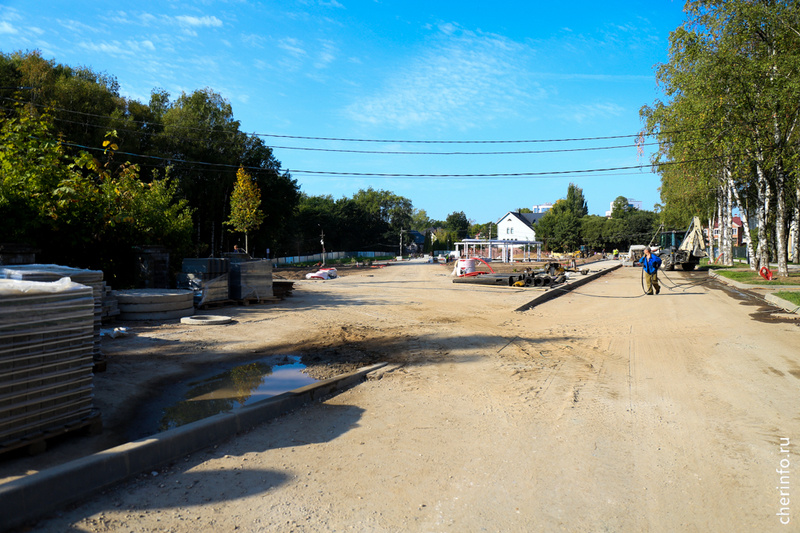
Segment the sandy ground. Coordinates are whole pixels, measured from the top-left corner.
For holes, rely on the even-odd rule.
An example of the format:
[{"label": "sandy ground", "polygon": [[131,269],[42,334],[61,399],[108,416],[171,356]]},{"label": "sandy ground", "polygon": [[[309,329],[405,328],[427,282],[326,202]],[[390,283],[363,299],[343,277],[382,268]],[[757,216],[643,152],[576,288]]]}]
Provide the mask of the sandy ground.
[{"label": "sandy ground", "polygon": [[[228,442],[131,481],[35,525],[34,531],[170,531],[174,532],[227,531],[799,531],[800,514],[800,460],[795,458],[800,435],[800,321],[708,280],[707,273],[668,272],[660,296],[642,296],[639,269],[622,268],[564,296],[523,313],[513,311],[535,297],[534,290],[453,284],[444,265],[400,263],[325,282],[300,282],[294,296],[277,305],[228,308],[208,313],[235,315],[234,325],[190,329],[179,325],[138,327],[136,337],[106,342],[110,370],[98,382],[98,404],[108,421],[135,417],[143,402],[113,402],[114,393],[141,400],[167,386],[190,366],[201,367],[219,359],[244,360],[259,355],[301,354],[319,372],[343,370],[377,361],[391,364],[370,380],[323,403],[312,405],[259,427]],[[40,468],[49,461],[44,457],[14,460],[0,475]],[[120,426],[108,428],[103,437],[111,444],[125,429]],[[73,443],[64,443],[54,456],[68,454]],[[153,364],[162,374],[153,379]]]}]

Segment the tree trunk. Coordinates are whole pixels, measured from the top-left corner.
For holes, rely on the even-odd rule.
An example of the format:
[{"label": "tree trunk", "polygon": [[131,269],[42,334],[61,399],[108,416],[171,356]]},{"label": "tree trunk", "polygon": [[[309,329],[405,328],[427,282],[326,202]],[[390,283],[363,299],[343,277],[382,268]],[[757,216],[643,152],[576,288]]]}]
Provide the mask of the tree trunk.
[{"label": "tree trunk", "polygon": [[708,220],[708,250],[707,252],[709,260],[709,264],[713,264],[715,256],[714,255],[714,246],[713,225],[714,219],[712,215]]},{"label": "tree trunk", "polygon": [[[747,249],[747,256],[749,260],[751,270],[756,270],[752,242],[750,235],[749,220],[749,214],[741,201],[739,193],[733,182],[730,172],[727,168],[726,171],[726,176],[729,183],[729,186],[733,194],[740,213],[740,217],[742,221],[742,226],[741,231],[744,231],[743,240]],[[798,193],[800,196],[800,188],[798,188]]]},{"label": "tree trunk", "polygon": [[777,168],[776,173],[776,219],[775,223],[776,251],[778,266],[778,275],[783,276],[788,276],[787,255],[787,244],[786,225],[787,220],[785,190],[785,178],[782,168]]},{"label": "tree trunk", "polygon": [[759,269],[763,266],[768,266],[769,258],[769,249],[767,239],[767,221],[769,213],[769,205],[770,187],[760,163],[757,160],[756,167],[758,181],[757,185],[758,197],[757,218],[758,228],[757,263],[756,268]]},{"label": "tree trunk", "polygon": [[800,179],[798,179],[795,190],[796,194],[796,199],[792,224],[791,248],[792,250],[793,264],[800,264],[800,250],[797,245],[800,244]]},{"label": "tree trunk", "polygon": [[722,235],[724,244],[723,253],[724,265],[729,266],[733,266],[733,261],[732,238],[731,234],[732,228],[732,193],[730,185],[726,180],[723,187],[724,196],[723,200],[725,210],[724,215],[724,223]]},{"label": "tree trunk", "polygon": [[725,201],[725,194],[721,184],[717,189],[717,256],[719,259],[721,264],[725,265],[725,258],[723,254],[723,249],[722,247],[725,242],[722,237],[724,233],[725,221],[725,209],[724,205]]}]

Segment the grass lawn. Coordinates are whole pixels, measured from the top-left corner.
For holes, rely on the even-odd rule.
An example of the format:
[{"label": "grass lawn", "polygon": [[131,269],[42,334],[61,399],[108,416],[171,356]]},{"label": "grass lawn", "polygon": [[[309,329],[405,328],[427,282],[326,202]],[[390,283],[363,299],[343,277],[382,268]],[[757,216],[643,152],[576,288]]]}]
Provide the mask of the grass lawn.
[{"label": "grass lawn", "polygon": [[800,285],[800,272],[790,272],[788,277],[777,277],[771,281],[767,281],[756,272],[745,270],[717,269],[713,269],[721,276],[741,283],[770,286],[775,285]]},{"label": "grass lawn", "polygon": [[779,291],[781,292],[772,293],[776,296],[792,303],[792,304],[800,306],[800,292],[792,291]]}]

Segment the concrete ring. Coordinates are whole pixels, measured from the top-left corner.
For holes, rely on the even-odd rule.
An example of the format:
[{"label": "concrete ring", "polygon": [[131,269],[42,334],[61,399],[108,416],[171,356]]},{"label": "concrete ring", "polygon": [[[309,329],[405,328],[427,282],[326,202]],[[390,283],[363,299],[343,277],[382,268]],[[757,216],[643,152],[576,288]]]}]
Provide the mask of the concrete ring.
[{"label": "concrete ring", "polygon": [[196,325],[220,325],[229,323],[233,318],[229,316],[217,315],[194,315],[196,316],[185,317],[181,319],[181,324]]}]

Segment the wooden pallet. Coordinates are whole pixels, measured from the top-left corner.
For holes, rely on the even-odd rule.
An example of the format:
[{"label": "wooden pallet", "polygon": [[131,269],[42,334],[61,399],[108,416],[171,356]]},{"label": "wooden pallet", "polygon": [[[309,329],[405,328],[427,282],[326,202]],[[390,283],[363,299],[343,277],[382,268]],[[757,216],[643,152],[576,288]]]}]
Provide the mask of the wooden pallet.
[{"label": "wooden pallet", "polygon": [[238,304],[235,300],[225,299],[227,300],[216,300],[204,303],[198,307],[198,309],[205,310],[231,306]]},{"label": "wooden pallet", "polygon": [[54,438],[68,434],[75,435],[83,434],[86,435],[99,435],[102,431],[102,422],[99,410],[93,410],[89,416],[81,420],[45,430],[34,435],[0,445],[0,454],[22,448],[27,448],[28,455],[37,455],[46,451],[48,442]]}]

